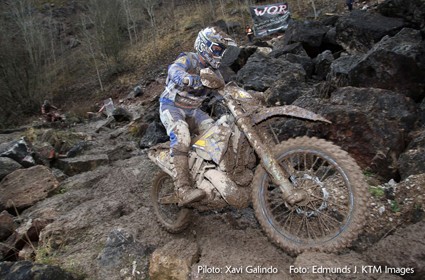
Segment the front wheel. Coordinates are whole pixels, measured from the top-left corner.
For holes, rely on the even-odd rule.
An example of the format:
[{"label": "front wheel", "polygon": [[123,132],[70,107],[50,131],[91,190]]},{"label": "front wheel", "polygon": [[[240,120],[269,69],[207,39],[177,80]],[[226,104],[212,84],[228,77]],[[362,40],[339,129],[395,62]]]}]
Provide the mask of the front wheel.
[{"label": "front wheel", "polygon": [[365,222],[366,211],[368,196],[367,187],[364,182],[362,173],[355,161],[344,151],[334,144],[321,139],[305,137],[300,137],[283,142],[274,148],[274,155],[286,173],[288,179],[296,189],[303,193],[306,198],[294,205],[290,205],[284,201],[281,189],[272,182],[267,172],[260,166],[256,171],[253,181],[253,204],[256,216],[263,229],[271,240],[279,246],[291,253],[298,254],[304,251],[313,251],[334,252],[349,245],[357,237]]},{"label": "front wheel", "polygon": [[161,170],[153,179],[151,193],[151,199],[154,211],[158,221],[164,229],[171,233],[179,233],[186,229],[190,222],[191,210],[186,208],[182,208],[177,205],[178,201],[174,191],[174,184],[171,176]]}]

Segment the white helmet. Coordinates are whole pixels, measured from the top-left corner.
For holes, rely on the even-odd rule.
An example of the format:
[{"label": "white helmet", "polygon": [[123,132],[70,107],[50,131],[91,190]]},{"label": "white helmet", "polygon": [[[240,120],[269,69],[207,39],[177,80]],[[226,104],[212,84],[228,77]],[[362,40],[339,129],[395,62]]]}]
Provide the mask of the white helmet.
[{"label": "white helmet", "polygon": [[199,32],[197,37],[195,41],[194,47],[198,54],[202,56],[213,68],[218,69],[220,65],[223,56],[226,50],[227,46],[236,46],[236,43],[225,33],[221,31],[216,27],[207,27]]}]

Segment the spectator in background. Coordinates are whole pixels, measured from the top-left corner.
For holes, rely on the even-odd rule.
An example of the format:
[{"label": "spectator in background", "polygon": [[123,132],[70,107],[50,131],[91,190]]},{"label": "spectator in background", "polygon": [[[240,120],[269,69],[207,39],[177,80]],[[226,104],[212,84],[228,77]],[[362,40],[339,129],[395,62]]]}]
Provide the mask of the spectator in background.
[{"label": "spectator in background", "polygon": [[248,38],[249,43],[252,43],[253,37],[253,32],[250,26],[248,25],[246,25],[245,31]]},{"label": "spectator in background", "polygon": [[46,100],[43,103],[42,107],[41,105],[41,112],[44,118],[47,122],[53,122],[57,120],[57,116],[56,111],[59,109],[53,105],[50,104],[48,100]]},{"label": "spectator in background", "polygon": [[351,12],[353,8],[353,4],[354,0],[346,0],[346,4],[348,8],[349,11]]}]

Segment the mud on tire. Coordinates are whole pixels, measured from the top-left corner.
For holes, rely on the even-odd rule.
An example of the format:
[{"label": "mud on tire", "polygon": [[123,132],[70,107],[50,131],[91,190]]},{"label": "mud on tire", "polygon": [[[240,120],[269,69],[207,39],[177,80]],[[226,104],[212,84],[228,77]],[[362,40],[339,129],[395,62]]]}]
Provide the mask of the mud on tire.
[{"label": "mud on tire", "polygon": [[280,247],[292,254],[298,254],[304,251],[313,251],[334,252],[349,245],[356,238],[364,226],[368,196],[368,191],[360,169],[354,160],[344,151],[334,144],[321,139],[305,137],[300,137],[280,143],[273,150],[274,155],[285,171],[295,188],[300,189],[307,195],[307,199],[292,206],[284,202],[281,191],[278,186],[273,184],[267,172],[260,165],[256,170],[253,182],[253,190],[252,197],[256,217],[269,238]]},{"label": "mud on tire", "polygon": [[161,197],[169,196],[174,194],[174,186],[172,178],[173,177],[162,171],[155,175],[152,182],[151,197],[154,212],[160,225],[166,230],[171,233],[177,233],[181,232],[187,228],[190,223],[191,211],[190,209],[178,207],[177,204],[161,204],[160,201]]}]

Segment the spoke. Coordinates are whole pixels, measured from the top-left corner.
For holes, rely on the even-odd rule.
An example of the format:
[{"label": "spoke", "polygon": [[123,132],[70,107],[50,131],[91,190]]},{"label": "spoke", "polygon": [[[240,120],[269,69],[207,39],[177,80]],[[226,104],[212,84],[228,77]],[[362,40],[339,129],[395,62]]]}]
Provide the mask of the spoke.
[{"label": "spoke", "polygon": [[[320,224],[324,226],[327,231],[330,232],[331,230],[327,225],[323,218],[319,215],[316,217],[318,217],[318,221],[322,222]],[[323,231],[324,234],[322,235],[326,235],[326,233],[327,232]]]},{"label": "spoke", "polygon": [[305,215],[302,215],[302,219],[300,223],[300,226],[299,226],[297,231],[295,235],[297,235],[297,237],[303,225],[304,221],[306,217]]},{"label": "spoke", "polygon": [[[311,228],[312,235],[310,235],[309,219],[307,219],[306,222],[306,227],[308,234],[308,236],[312,239],[317,239],[317,237],[314,230],[312,229]],[[315,237],[312,236],[314,235]]]},{"label": "spoke", "polygon": [[319,157],[317,158],[318,160],[321,159],[322,161],[320,165],[316,170],[317,170],[317,173],[325,164],[326,163],[328,162],[323,159]]},{"label": "spoke", "polygon": [[288,216],[288,217],[284,223],[283,226],[284,227],[286,226],[288,219],[289,221],[289,226],[288,230],[289,232],[291,231],[292,223],[292,219],[295,209],[292,209]]},{"label": "spoke", "polygon": [[322,236],[325,236],[326,234],[324,228],[323,230],[323,226],[320,221],[321,220],[319,215],[318,217],[317,215],[317,219],[316,220]]},{"label": "spoke", "polygon": [[272,207],[274,208],[269,210],[272,212],[284,204],[285,202],[284,201],[282,202],[276,206],[274,207]]},{"label": "spoke", "polygon": [[[332,224],[332,219],[334,220],[335,220],[334,218],[322,212],[319,213],[321,214],[317,216],[322,222],[322,223],[326,228],[329,231],[331,231],[336,228],[340,229],[340,222],[336,220],[336,225],[334,221],[334,227]],[[327,219],[328,222],[325,222],[325,219],[323,219],[322,215],[331,218],[331,219]],[[326,225],[328,224],[333,228],[331,229]]]},{"label": "spoke", "polygon": [[333,166],[328,166],[326,167],[327,169],[325,173],[324,173],[320,179],[321,183],[323,181],[329,171],[332,167]]},{"label": "spoke", "polygon": [[[285,216],[288,216],[286,215],[287,213],[292,214],[293,211],[289,210],[288,210],[284,212],[279,214],[279,215],[274,216],[274,218],[278,224],[282,224],[280,223],[283,222]],[[277,218],[282,217],[284,218],[280,220]]]},{"label": "spoke", "polygon": [[[314,167],[315,166],[319,159],[322,159],[320,157],[316,156],[316,158],[314,162],[311,167],[312,171]],[[318,170],[317,168],[316,170]]]},{"label": "spoke", "polygon": [[[341,204],[338,203],[333,201],[334,200],[329,201],[330,200],[326,201],[330,204],[341,207],[341,208],[345,208],[349,205]],[[315,201],[322,200],[323,202],[323,198],[315,195],[314,194],[310,194],[310,198],[311,197],[315,198],[315,200],[311,200],[311,201]]]},{"label": "spoke", "polygon": [[[331,216],[327,214],[322,211],[318,212],[321,214],[319,215],[323,215],[331,219],[332,220],[333,220],[338,224],[342,224],[342,222],[338,221],[336,218]],[[316,211],[316,209],[312,208],[307,205],[307,207],[314,211]]]},{"label": "spoke", "polygon": [[300,153],[297,153],[297,166],[298,166],[297,170],[300,171],[301,171],[300,168],[300,164],[301,160],[300,157]]}]

